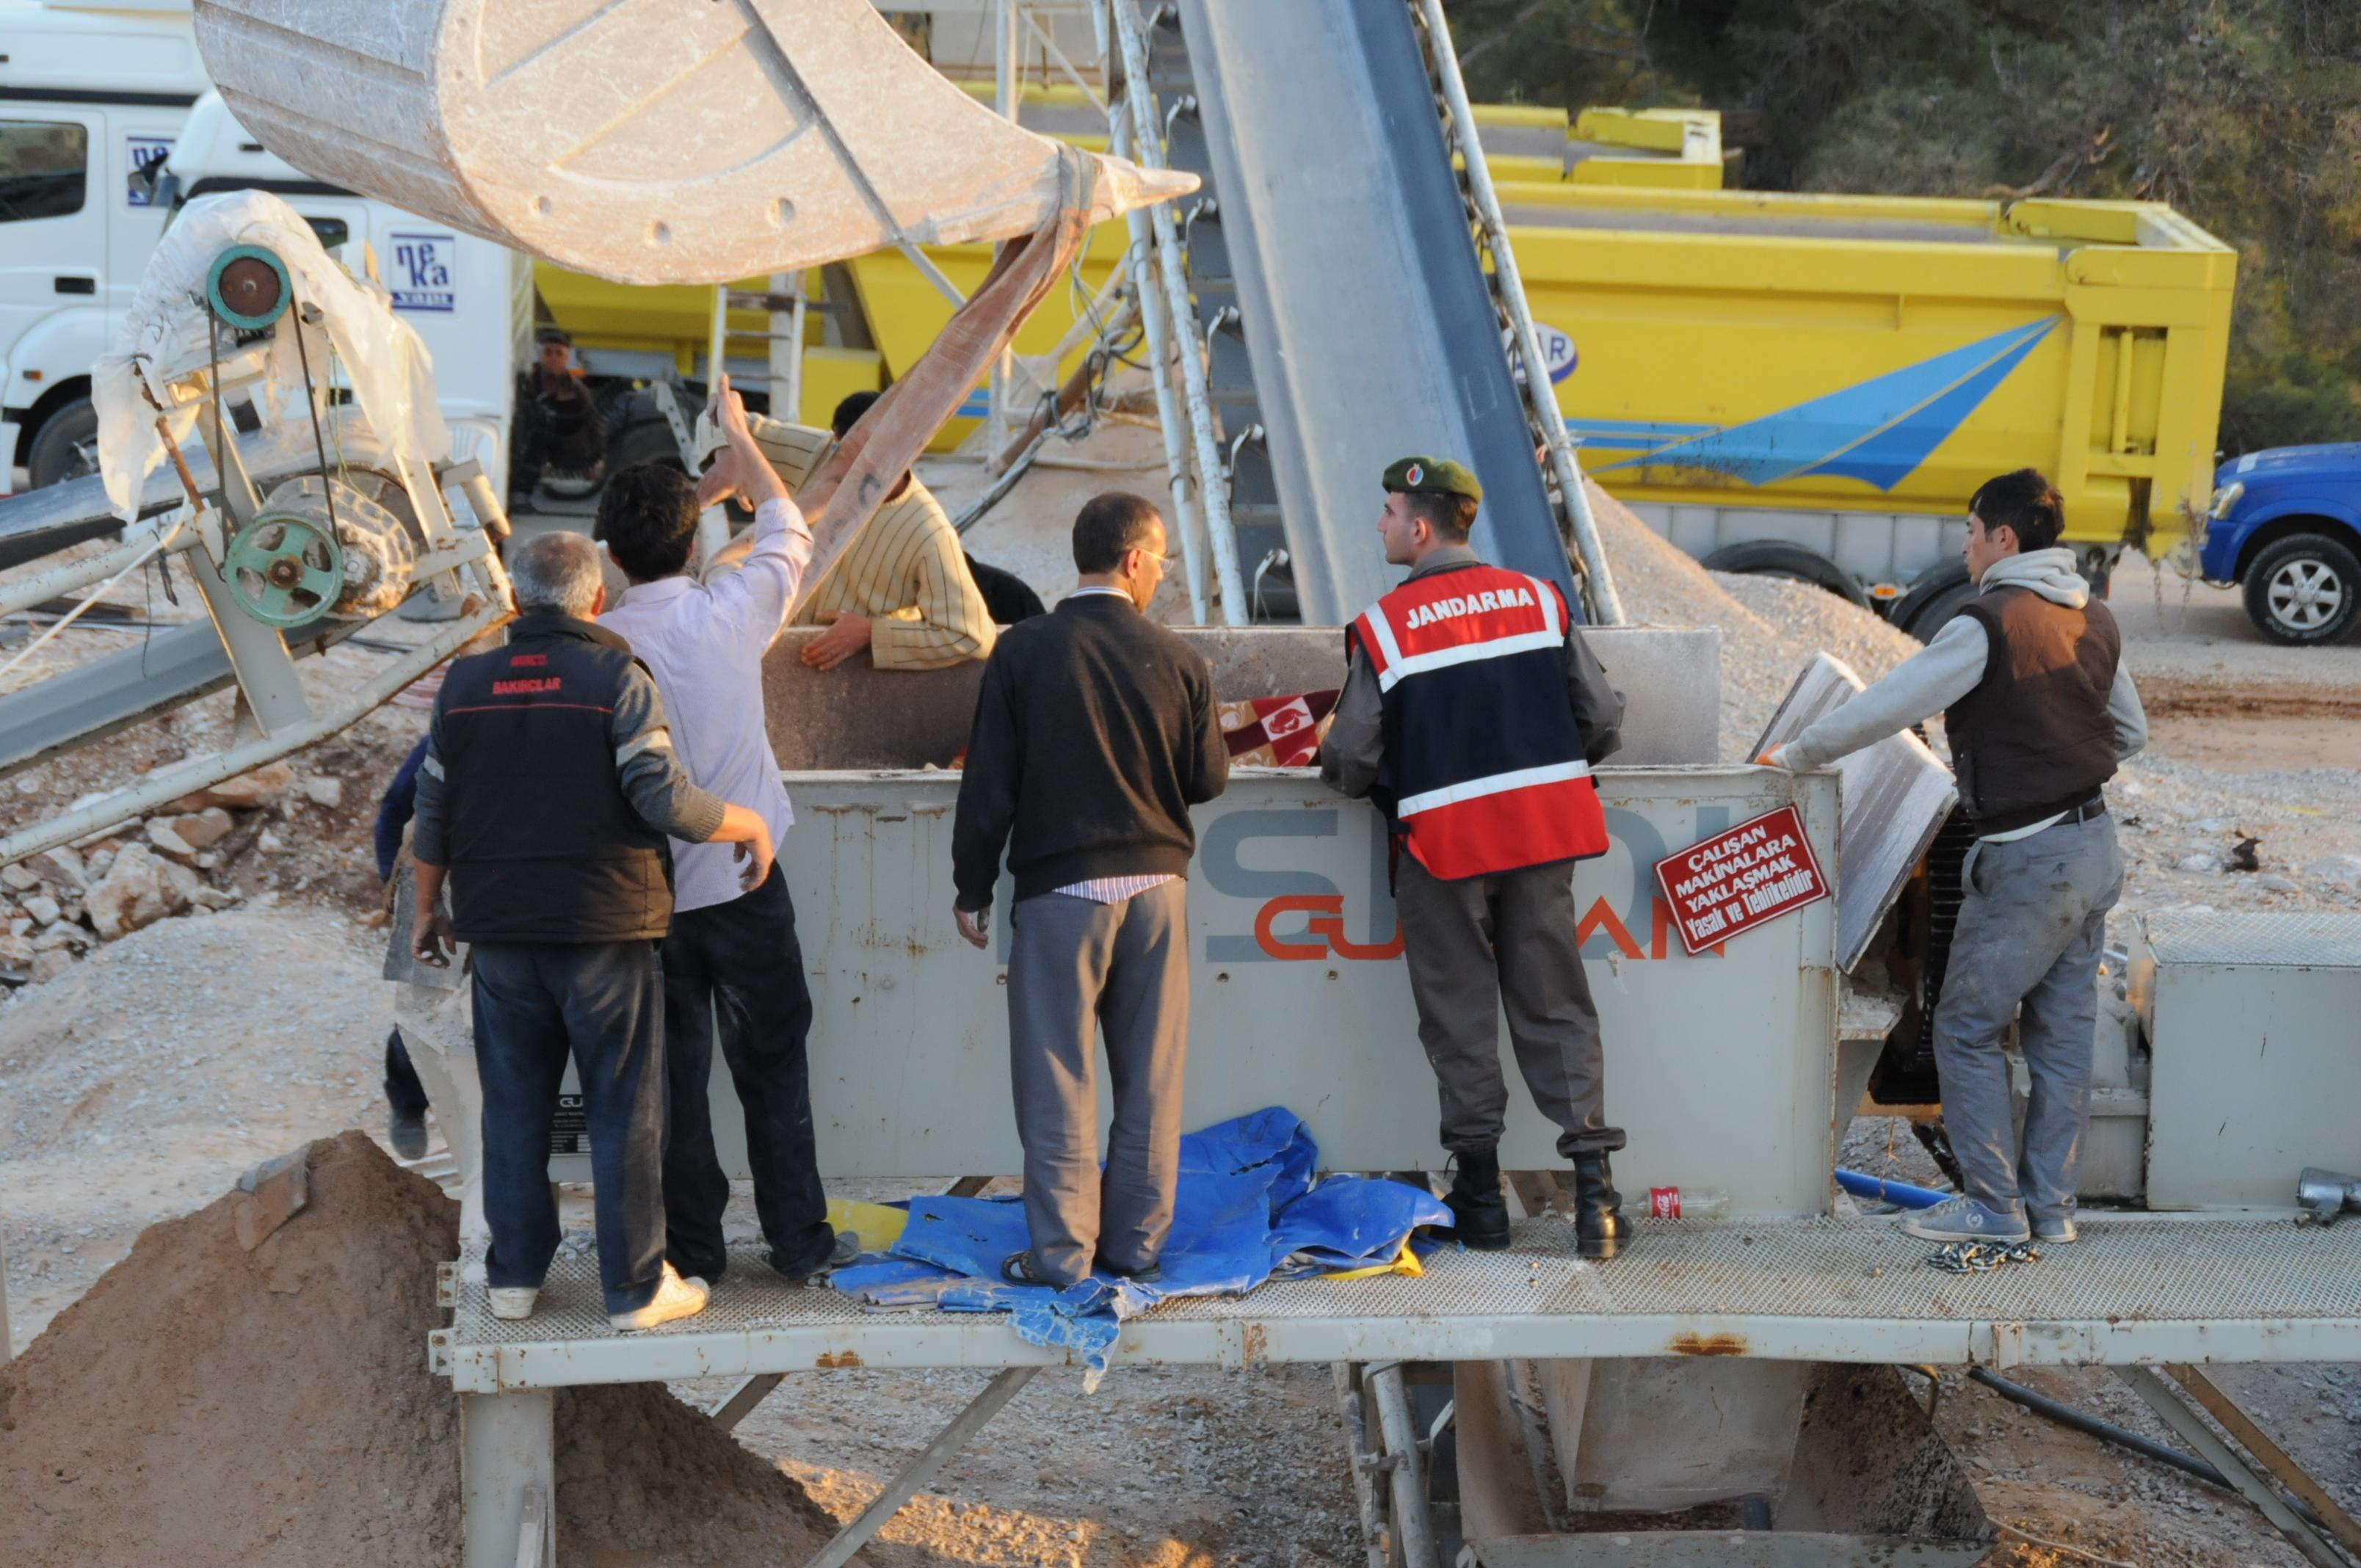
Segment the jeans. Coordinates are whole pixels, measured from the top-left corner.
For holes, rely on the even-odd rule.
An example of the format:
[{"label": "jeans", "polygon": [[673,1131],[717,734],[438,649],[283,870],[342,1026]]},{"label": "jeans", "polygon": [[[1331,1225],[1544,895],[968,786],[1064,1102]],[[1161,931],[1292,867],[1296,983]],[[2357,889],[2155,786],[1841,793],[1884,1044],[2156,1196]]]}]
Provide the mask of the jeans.
[{"label": "jeans", "polygon": [[798,1280],[825,1264],[835,1242],[818,1171],[806,1045],[813,1016],[791,898],[776,864],[762,886],[726,904],[675,913],[663,948],[671,1118],[664,1173],[668,1258],[681,1276],[715,1281],[727,1266],[722,1218],[730,1192],[715,1147],[708,1090],[717,1015],[722,1053],[743,1110],[757,1212],[774,1269]]},{"label": "jeans", "polygon": [[[2113,819],[2102,815],[2081,823],[2062,823],[2022,839],[1973,845],[1962,870],[1962,902],[1932,1028],[1945,1131],[1960,1165],[1968,1194],[2007,1219],[2070,1215],[2075,1200],[2075,1168],[2089,1115],[2096,1014],[2096,971],[2103,946],[2105,916],[2120,894],[2125,874]],[[2031,1082],[2021,1151],[2012,1127],[2008,1062],[2001,1042],[2014,1016]]]},{"label": "jeans", "polygon": [[661,1283],[664,1255],[664,1034],[661,973],[655,944],[645,940],[599,943],[476,944],[471,950],[477,1058],[483,1093],[482,1130],[484,1199],[491,1242],[487,1256],[488,1284],[495,1288],[541,1286],[560,1238],[558,1215],[547,1172],[554,1117],[569,1051],[583,1091],[593,1164],[598,1258],[608,1312],[633,1311],[650,1302]]}]

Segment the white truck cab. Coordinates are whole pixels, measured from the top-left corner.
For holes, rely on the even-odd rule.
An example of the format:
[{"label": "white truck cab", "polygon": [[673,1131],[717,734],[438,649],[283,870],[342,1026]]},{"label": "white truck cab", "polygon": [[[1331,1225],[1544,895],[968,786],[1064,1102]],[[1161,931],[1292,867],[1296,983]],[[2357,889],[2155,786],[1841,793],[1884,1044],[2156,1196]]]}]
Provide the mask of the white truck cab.
[{"label": "white truck cab", "polygon": [[168,215],[136,176],[141,165],[170,152],[192,105],[208,89],[184,0],[80,0],[71,5],[36,0],[0,0],[0,464],[28,469],[34,485],[74,473],[96,426],[88,398],[88,367],[107,345]]},{"label": "white truck cab", "polygon": [[258,188],[283,195],[356,275],[373,272],[433,354],[438,399],[452,428],[456,456],[478,458],[498,486],[505,482],[508,424],[517,345],[531,335],[530,263],[511,250],[309,177],[262,148],[210,89],[193,40],[188,0],[0,0],[0,491],[43,485],[89,470],[96,422],[89,400],[89,367],[108,345],[176,204],[214,192]]}]

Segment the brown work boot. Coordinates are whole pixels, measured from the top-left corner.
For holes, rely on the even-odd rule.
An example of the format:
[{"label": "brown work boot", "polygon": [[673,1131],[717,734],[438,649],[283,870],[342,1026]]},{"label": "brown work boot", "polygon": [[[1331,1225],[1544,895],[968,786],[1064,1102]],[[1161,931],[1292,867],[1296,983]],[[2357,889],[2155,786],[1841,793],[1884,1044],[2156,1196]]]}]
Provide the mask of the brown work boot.
[{"label": "brown work boot", "polygon": [[1610,1260],[1632,1234],[1632,1225],[1621,1214],[1620,1197],[1613,1183],[1608,1153],[1578,1154],[1574,1158],[1574,1209],[1578,1255],[1587,1259]]}]

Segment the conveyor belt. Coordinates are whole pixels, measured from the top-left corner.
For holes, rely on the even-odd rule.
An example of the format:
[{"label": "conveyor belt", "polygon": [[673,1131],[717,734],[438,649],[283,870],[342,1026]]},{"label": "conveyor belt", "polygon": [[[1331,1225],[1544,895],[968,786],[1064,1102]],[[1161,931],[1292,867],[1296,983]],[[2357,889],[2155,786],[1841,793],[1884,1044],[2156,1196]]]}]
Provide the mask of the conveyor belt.
[{"label": "conveyor belt", "polygon": [[[2082,1241],[2031,1264],[1962,1278],[1924,1266],[1928,1247],[1879,1220],[1646,1223],[1627,1255],[1603,1266],[1572,1259],[1563,1221],[1525,1222],[1508,1253],[1436,1255],[1422,1277],[1277,1282],[1243,1298],[1177,1300],[1126,1326],[1116,1362],[1240,1365],[1250,1362],[1700,1354],[1861,1362],[1980,1364],[2361,1360],[2361,1224],[2320,1229],[2280,1217],[2127,1216],[2086,1220]],[[573,1238],[544,1290],[540,1312],[522,1323],[491,1320],[474,1256],[456,1268],[455,1325],[434,1337],[434,1362],[463,1391],[851,1366],[1003,1365],[1060,1362],[1063,1353],[1024,1344],[1000,1315],[871,1311],[825,1288],[789,1288],[770,1273],[755,1248],[741,1249],[706,1314],[646,1334],[613,1334],[598,1310],[594,1260],[586,1237]]]}]

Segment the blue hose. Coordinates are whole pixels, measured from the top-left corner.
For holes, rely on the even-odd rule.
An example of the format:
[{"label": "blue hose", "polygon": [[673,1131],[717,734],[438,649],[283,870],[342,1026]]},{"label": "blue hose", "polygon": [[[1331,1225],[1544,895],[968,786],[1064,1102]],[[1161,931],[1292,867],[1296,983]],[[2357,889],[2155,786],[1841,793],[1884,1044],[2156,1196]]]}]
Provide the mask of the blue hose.
[{"label": "blue hose", "polygon": [[1839,1188],[1855,1197],[1912,1209],[1929,1208],[1949,1200],[1952,1194],[1839,1168],[1834,1174]]}]

